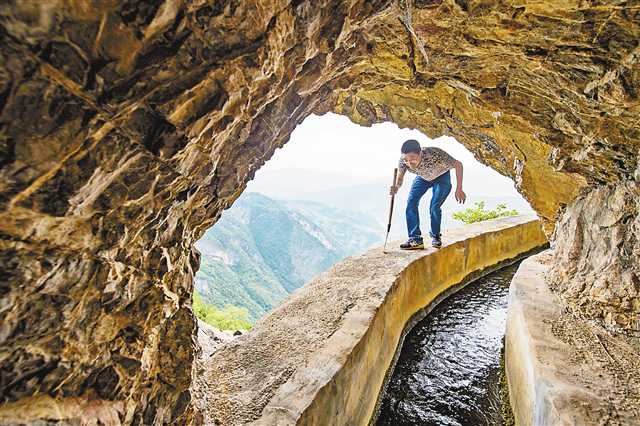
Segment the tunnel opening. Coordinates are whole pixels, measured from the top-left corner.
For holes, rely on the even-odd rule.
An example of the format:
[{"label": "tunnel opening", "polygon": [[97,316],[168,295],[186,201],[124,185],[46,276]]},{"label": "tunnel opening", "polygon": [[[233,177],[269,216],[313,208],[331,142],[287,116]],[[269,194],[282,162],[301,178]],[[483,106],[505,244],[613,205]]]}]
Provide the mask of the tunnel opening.
[{"label": "tunnel opening", "polygon": [[[248,184],[244,192],[195,245],[200,253],[200,267],[195,276],[194,309],[198,318],[215,327],[234,332],[248,329],[295,290],[345,257],[358,254],[384,242],[390,199],[388,191],[400,153],[400,147],[406,139],[419,140],[423,146],[433,146],[443,149],[464,164],[462,186],[467,198],[464,205],[455,201],[452,191],[442,206],[441,224],[445,239],[449,229],[462,226],[466,222],[453,216],[456,212],[469,211],[468,221],[508,214],[533,214],[533,210],[517,191],[512,181],[478,162],[468,150],[452,138],[429,139],[416,130],[400,129],[392,123],[382,123],[367,127],[358,126],[344,117],[328,113],[322,116],[311,115],[292,132],[290,141],[273,155]],[[394,241],[407,238],[406,208],[408,195],[414,176],[409,171],[405,183],[395,198],[395,209],[389,238]],[[423,231],[426,239],[430,228],[429,205],[432,194],[429,190],[421,199],[419,209]],[[451,168],[450,173],[453,190],[457,184],[455,170]]]}]

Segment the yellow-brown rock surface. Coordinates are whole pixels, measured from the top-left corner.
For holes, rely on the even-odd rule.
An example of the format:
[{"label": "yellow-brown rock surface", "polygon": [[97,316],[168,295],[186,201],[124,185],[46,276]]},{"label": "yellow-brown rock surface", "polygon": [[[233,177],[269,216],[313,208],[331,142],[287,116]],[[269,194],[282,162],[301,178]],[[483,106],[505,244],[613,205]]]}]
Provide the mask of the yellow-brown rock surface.
[{"label": "yellow-brown rock surface", "polygon": [[[25,404],[44,408],[30,411],[34,418],[55,418],[46,399],[56,397],[62,410],[53,409],[59,421],[74,421],[91,412],[129,424],[197,423],[188,389],[193,355],[195,320],[190,308],[194,273],[200,261],[193,244],[243,191],[248,180],[288,138],[295,126],[311,113],[338,112],[365,126],[383,120],[418,129],[430,136],[451,135],[473,151],[477,159],[515,180],[516,186],[538,212],[550,236],[559,217],[557,266],[554,285],[590,314],[629,328],[638,328],[638,207],[630,197],[637,196],[638,181],[640,60],[640,1],[553,0],[275,1],[255,0],[13,0],[0,3],[0,392],[0,416],[9,416]],[[602,223],[588,230],[588,244],[579,243],[568,230],[592,208],[602,209]],[[590,261],[605,246],[604,241],[618,241],[619,256],[606,256],[601,264]],[[590,291],[595,275],[605,291]],[[622,198],[602,206],[588,200]],[[611,234],[625,233],[624,242]],[[619,292],[617,276],[625,279]],[[624,204],[624,216],[614,210]],[[583,201],[571,204],[579,193]]]}]

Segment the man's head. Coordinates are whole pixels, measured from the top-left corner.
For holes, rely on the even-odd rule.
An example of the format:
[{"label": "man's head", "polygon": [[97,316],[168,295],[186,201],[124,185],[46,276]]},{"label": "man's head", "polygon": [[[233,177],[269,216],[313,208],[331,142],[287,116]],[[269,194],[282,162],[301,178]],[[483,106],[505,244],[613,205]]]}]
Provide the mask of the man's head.
[{"label": "man's head", "polygon": [[421,152],[421,147],[418,141],[410,139],[405,141],[401,147],[401,151],[402,157],[411,167],[415,167],[420,162],[421,158],[420,154]]}]

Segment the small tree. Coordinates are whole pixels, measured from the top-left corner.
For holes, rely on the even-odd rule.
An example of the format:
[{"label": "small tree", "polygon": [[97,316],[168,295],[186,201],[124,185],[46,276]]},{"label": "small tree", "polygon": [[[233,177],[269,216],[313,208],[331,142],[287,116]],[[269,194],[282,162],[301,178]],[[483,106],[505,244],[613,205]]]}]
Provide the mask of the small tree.
[{"label": "small tree", "polygon": [[249,330],[253,325],[249,322],[247,309],[228,304],[222,309],[216,307],[205,302],[197,292],[194,292],[192,308],[197,318],[219,329],[232,331],[239,330]]},{"label": "small tree", "polygon": [[485,201],[475,201],[475,207],[470,207],[462,211],[456,212],[453,213],[453,218],[461,221],[467,224],[496,218],[506,216],[514,216],[520,214],[515,209],[507,210],[506,204],[502,203],[497,205],[495,209],[491,210],[485,210]]}]

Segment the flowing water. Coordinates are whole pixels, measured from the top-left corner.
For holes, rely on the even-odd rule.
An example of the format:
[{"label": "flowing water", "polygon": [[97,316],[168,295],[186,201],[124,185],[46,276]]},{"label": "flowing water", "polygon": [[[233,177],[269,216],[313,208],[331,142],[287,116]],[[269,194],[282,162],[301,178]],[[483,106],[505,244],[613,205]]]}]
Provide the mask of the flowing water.
[{"label": "flowing water", "polygon": [[502,425],[500,387],[500,358],[506,321],[509,284],[521,260],[478,279],[441,302],[406,335],[398,360],[381,401],[376,426],[429,425],[445,426],[452,425]]}]

